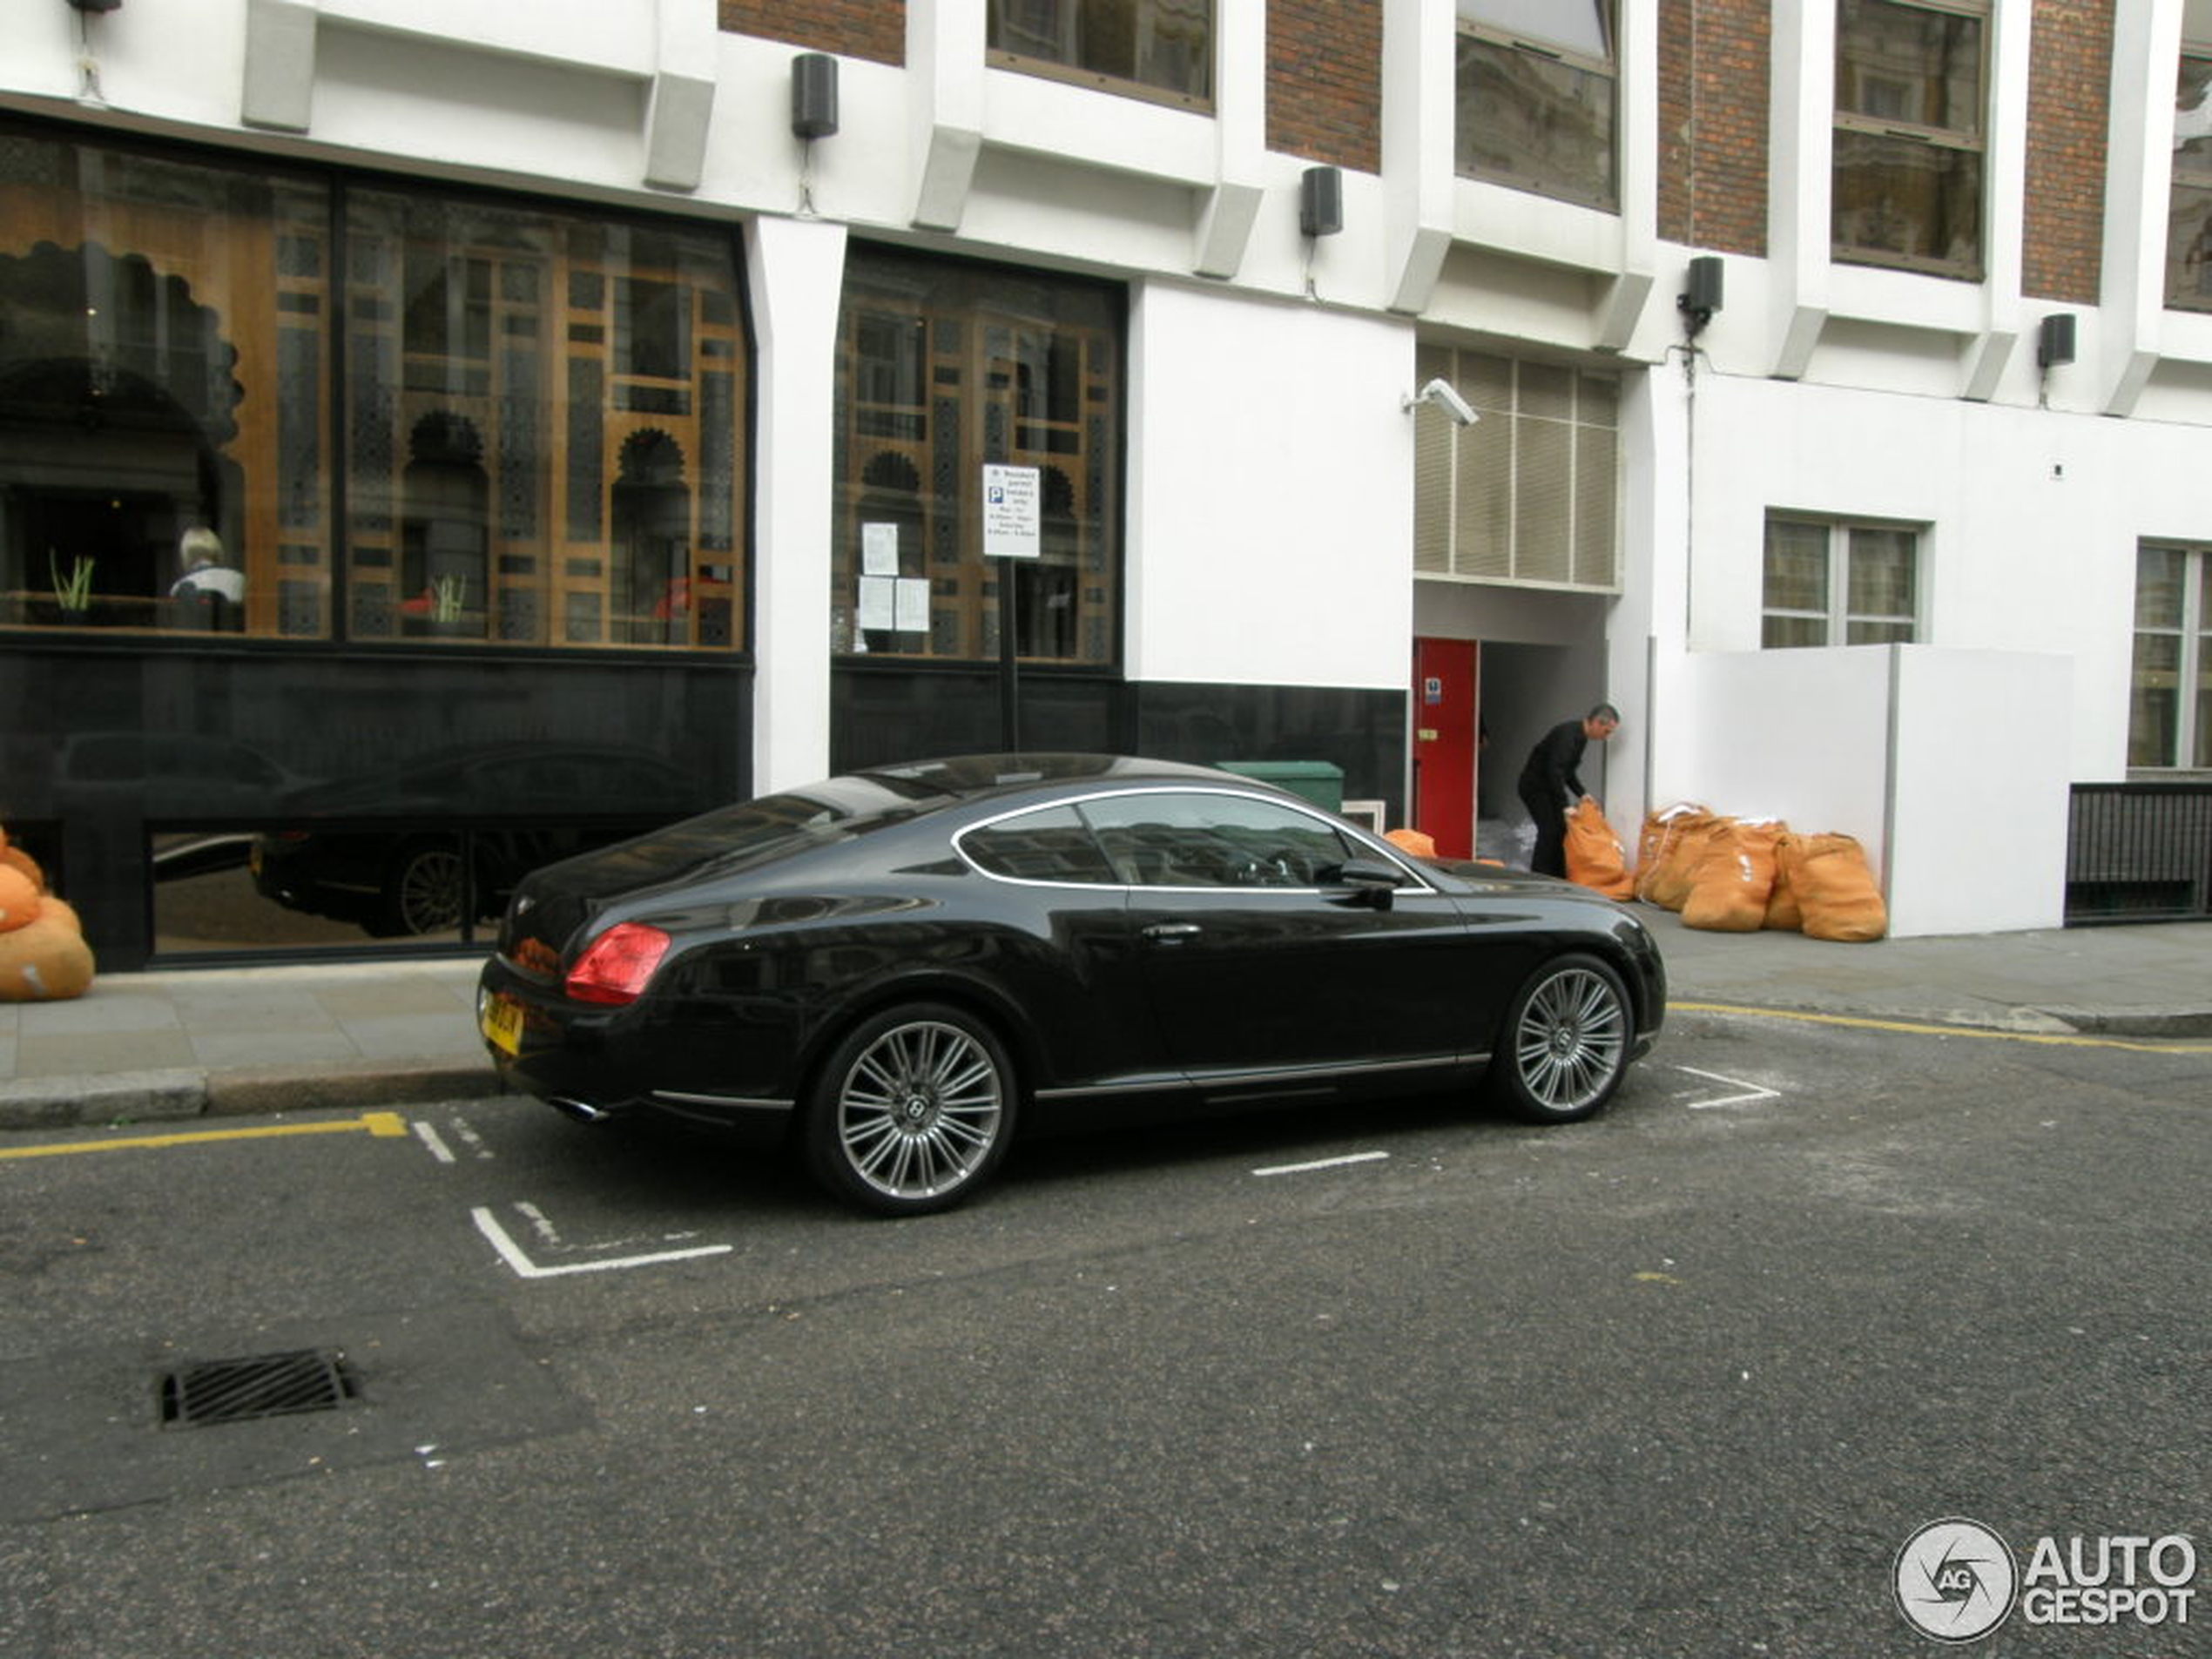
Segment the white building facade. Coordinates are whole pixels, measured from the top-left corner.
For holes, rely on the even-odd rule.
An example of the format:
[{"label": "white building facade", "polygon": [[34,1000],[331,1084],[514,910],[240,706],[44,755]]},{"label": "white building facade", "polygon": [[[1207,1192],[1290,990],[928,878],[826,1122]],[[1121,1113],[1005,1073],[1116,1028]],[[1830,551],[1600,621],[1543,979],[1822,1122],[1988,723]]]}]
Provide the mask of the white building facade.
[{"label": "white building facade", "polygon": [[[2212,0],[1386,0],[1340,7],[1246,0],[758,7],[691,0],[17,0],[0,71],[0,304],[29,316],[57,257],[91,313],[109,267],[183,284],[236,352],[237,401],[188,486],[138,485],[143,540],[212,517],[246,568],[241,637],[178,645],[156,604],[87,639],[27,607],[0,622],[22,697],[51,711],[57,675],[226,676],[239,711],[220,732],[304,773],[314,746],[378,764],[376,691],[415,680],[483,717],[471,741],[526,729],[532,698],[644,699],[592,742],[642,745],[716,791],[777,789],[853,764],[999,745],[1141,747],[1195,759],[1328,759],[1392,822],[1511,820],[1517,761],[1548,726],[1607,699],[1625,723],[1582,772],[1629,845],[1647,810],[1683,800],[1862,840],[1903,934],[2053,926],[2128,882],[2068,861],[2080,786],[2212,779],[2212,314],[2175,287],[2191,263],[2192,61],[2212,57]],[[124,918],[168,834],[228,824],[266,833],[289,808],[166,796],[150,781],[92,837],[57,776],[0,807],[50,832],[79,880],[118,863],[93,911]],[[224,274],[126,201],[118,156],[307,191],[273,264]],[[381,202],[395,225],[463,203],[473,228],[403,286],[388,388],[361,337]],[[1046,474],[1046,557],[1024,572],[982,560],[973,473],[999,461]],[[92,510],[22,462],[0,464],[8,588],[43,586],[51,531]],[[1470,647],[1472,736],[1430,738],[1416,643]],[[354,725],[313,738],[280,728],[273,686],[360,671]],[[2073,63],[2092,117],[2070,152],[2041,151],[2054,62]],[[2078,196],[2074,258],[2053,277],[2040,191],[2058,177]],[[2202,847],[2193,878],[2135,871],[2177,914],[2208,903]],[[1299,88],[1348,53],[1352,91],[1315,104]],[[420,631],[453,595],[473,621],[450,643]],[[1435,377],[1456,386],[1477,422],[1411,395]],[[151,689],[99,725],[168,719]],[[27,737],[66,745],[75,714],[48,712]],[[274,290],[285,318],[250,323],[248,296]],[[79,192],[59,230],[35,204]],[[294,376],[260,399],[260,358]],[[1705,200],[1736,216],[1703,235]]]}]

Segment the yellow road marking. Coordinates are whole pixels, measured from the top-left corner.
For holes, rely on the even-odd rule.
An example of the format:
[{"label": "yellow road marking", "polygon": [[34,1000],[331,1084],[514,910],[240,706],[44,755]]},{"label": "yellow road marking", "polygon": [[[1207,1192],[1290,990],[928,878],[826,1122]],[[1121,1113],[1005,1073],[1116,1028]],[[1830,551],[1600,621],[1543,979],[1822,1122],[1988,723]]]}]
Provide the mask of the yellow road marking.
[{"label": "yellow road marking", "polygon": [[1669,1013],[1703,1013],[1741,1015],[1909,1034],[1982,1039],[2049,1046],[2101,1048],[2161,1054],[2212,1054],[2212,1044],[2171,1042],[2156,1042],[2090,1035],[2019,1032],[1695,1001],[1669,1001]]},{"label": "yellow road marking", "polygon": [[0,1161],[129,1149],[158,1149],[199,1143],[333,1133],[365,1132],[375,1137],[404,1137],[408,1132],[405,1121],[398,1113],[367,1112],[354,1119],[117,1137],[102,1140],[48,1144],[17,1149],[0,1149]]}]

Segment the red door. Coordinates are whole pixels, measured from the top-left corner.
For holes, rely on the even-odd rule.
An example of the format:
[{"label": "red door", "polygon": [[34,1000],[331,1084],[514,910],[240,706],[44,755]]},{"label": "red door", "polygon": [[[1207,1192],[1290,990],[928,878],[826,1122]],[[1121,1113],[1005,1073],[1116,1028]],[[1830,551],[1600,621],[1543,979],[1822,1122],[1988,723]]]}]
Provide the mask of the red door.
[{"label": "red door", "polygon": [[1466,640],[1418,638],[1415,642],[1413,696],[1413,826],[1432,838],[1441,856],[1472,858],[1474,842],[1478,716],[1477,701],[1478,643]]}]

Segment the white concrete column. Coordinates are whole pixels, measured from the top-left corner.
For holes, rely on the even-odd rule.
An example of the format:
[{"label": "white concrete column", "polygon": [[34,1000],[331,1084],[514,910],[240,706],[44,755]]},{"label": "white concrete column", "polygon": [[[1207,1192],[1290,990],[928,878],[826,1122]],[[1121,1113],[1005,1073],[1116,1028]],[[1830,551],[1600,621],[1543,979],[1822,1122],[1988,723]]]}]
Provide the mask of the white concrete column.
[{"label": "white concrete column", "polygon": [[1777,7],[1772,24],[1769,186],[1770,263],[1772,298],[1768,373],[1791,381],[1802,377],[1829,316],[1831,244],[1835,10],[1832,6]]},{"label": "white concrete column", "polygon": [[907,92],[910,100],[909,148],[914,172],[908,216],[918,227],[950,231],[959,228],[983,144],[984,81],[987,15],[983,0],[907,0],[906,46]]},{"label": "white concrete column", "polygon": [[1383,58],[1382,169],[1387,220],[1386,282],[1390,310],[1409,314],[1423,312],[1433,297],[1454,234],[1456,22],[1453,8],[1424,0],[1385,0]]},{"label": "white concrete column", "polygon": [[2032,64],[2029,10],[2027,7],[1997,5],[1988,18],[1993,36],[1988,58],[1991,72],[1984,179],[1986,209],[1982,328],[1966,341],[1962,358],[1961,397],[1985,402],[1993,396],[2022,332],[2024,307],[2022,290],[2029,91]]},{"label": "white concrete column", "polygon": [[830,669],[836,334],[846,244],[845,226],[818,220],[766,219],[751,226],[747,234],[748,276],[756,340],[752,635],[756,653],[752,770],[755,792],[765,792],[819,779],[830,770]]},{"label": "white concrete column", "polygon": [[1215,31],[1215,118],[1217,177],[1212,185],[1197,191],[1198,210],[1192,266],[1198,275],[1224,279],[1234,277],[1244,260],[1263,199],[1265,152],[1266,44],[1264,9],[1257,5],[1218,7]]},{"label": "white concrete column", "polygon": [[2103,414],[2128,416],[2160,360],[2163,347],[2166,229],[2170,212],[2175,84],[2184,15],[2183,0],[2139,0],[2117,9],[2114,27],[2101,297],[2104,317],[2100,329]]}]

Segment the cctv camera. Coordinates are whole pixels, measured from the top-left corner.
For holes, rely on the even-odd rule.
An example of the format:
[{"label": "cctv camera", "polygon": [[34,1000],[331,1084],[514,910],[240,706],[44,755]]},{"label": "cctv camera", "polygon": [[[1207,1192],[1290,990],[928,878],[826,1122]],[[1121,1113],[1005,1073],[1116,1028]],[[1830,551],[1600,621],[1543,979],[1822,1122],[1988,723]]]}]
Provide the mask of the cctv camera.
[{"label": "cctv camera", "polygon": [[1411,408],[1415,402],[1426,402],[1439,408],[1460,427],[1471,426],[1478,421],[1478,415],[1450,383],[1440,378],[1434,378],[1421,388],[1417,399],[1407,400],[1406,408]]}]

